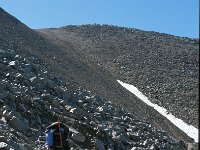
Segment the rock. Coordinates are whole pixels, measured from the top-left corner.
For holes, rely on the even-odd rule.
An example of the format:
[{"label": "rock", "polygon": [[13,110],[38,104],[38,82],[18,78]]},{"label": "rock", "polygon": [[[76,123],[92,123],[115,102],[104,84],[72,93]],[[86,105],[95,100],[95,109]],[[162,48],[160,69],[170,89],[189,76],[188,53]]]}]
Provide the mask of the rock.
[{"label": "rock", "polygon": [[138,147],[134,147],[130,150],[142,150],[142,148]]},{"label": "rock", "polygon": [[198,143],[188,143],[188,145],[187,150],[198,150]]},{"label": "rock", "polygon": [[183,140],[179,140],[179,144],[182,149],[187,149],[187,147],[184,141]]},{"label": "rock", "polygon": [[54,97],[52,95],[48,94],[43,94],[41,95],[44,100],[50,102],[48,103],[52,103],[54,99]]},{"label": "rock", "polygon": [[49,80],[45,80],[46,82],[46,87],[49,91],[50,90],[55,88],[55,83],[54,85],[53,81]]},{"label": "rock", "polygon": [[135,142],[137,142],[141,140],[141,139],[140,135],[139,135],[135,133],[130,133],[129,135],[130,139],[134,141]]},{"label": "rock", "polygon": [[110,144],[107,146],[107,150],[114,150],[114,148],[112,144]]},{"label": "rock", "polygon": [[70,110],[70,112],[74,114],[75,116],[80,117],[80,119],[84,117],[88,118],[89,116],[88,112],[87,112],[83,109],[79,107],[80,108],[75,108]]},{"label": "rock", "polygon": [[21,114],[20,113],[15,111],[10,111],[12,112],[6,113],[5,112],[4,116],[6,120],[7,121],[8,121],[14,116],[15,116],[20,119],[21,118]]},{"label": "rock", "polygon": [[29,86],[30,86],[30,82],[31,83],[29,79],[25,79],[24,81],[23,79],[22,85]]},{"label": "rock", "polygon": [[33,83],[33,84],[39,82],[39,78],[35,77],[33,77],[28,80]]},{"label": "rock", "polygon": [[0,150],[10,150],[9,146],[7,146],[9,145],[4,142],[0,142]]},{"label": "rock", "polygon": [[39,136],[38,139],[40,141],[45,141],[46,139],[46,137],[44,136]]},{"label": "rock", "polygon": [[34,150],[33,146],[29,144],[24,144],[24,147],[28,150]]},{"label": "rock", "polygon": [[117,133],[118,134],[125,132],[125,131],[124,127],[120,126],[121,125],[117,125],[113,128]]},{"label": "rock", "polygon": [[170,144],[166,143],[163,144],[164,149],[171,149],[171,148]]},{"label": "rock", "polygon": [[68,105],[65,105],[65,108],[68,113],[71,109],[73,109],[72,106]]},{"label": "rock", "polygon": [[7,140],[8,139],[4,136],[0,136],[0,141],[2,142],[6,142]]},{"label": "rock", "polygon": [[26,133],[27,129],[28,131],[29,126],[27,122],[21,120],[15,116],[13,116],[9,123],[9,125],[18,131]]},{"label": "rock", "polygon": [[1,91],[0,98],[0,99],[4,99],[8,96],[8,92],[4,91]]},{"label": "rock", "polygon": [[72,137],[72,139],[76,141],[84,143],[83,142],[85,141],[85,137],[79,133],[73,133],[71,137]]},{"label": "rock", "polygon": [[71,92],[67,91],[63,91],[62,94],[62,99],[67,102],[68,102],[72,94]]},{"label": "rock", "polygon": [[46,110],[50,109],[50,105],[48,101],[43,101],[44,105],[44,109]]},{"label": "rock", "polygon": [[[115,146],[114,146],[116,150],[122,150],[126,149],[125,145],[120,141],[116,141],[115,144]],[[129,149],[130,149],[130,148],[129,147]]]},{"label": "rock", "polygon": [[55,106],[57,109],[60,105],[60,102],[57,100],[53,100],[52,104],[54,108]]},{"label": "rock", "polygon": [[96,150],[105,150],[105,148],[104,143],[100,140],[97,139],[95,142],[94,146],[98,149]]}]

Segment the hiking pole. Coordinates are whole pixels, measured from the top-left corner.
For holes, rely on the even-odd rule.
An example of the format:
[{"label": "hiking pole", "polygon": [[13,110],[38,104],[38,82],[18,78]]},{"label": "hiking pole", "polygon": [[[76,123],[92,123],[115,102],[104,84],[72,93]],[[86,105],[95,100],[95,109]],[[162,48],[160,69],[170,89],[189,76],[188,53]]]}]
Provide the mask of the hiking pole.
[{"label": "hiking pole", "polygon": [[58,120],[58,125],[59,131],[60,141],[60,145],[62,148],[63,144],[62,141],[62,137],[60,125],[60,120]]},{"label": "hiking pole", "polygon": [[63,115],[63,110],[64,109],[60,108],[61,115],[62,116],[58,117],[58,124],[59,132],[60,142],[60,146],[63,147],[62,135],[61,131],[60,122],[61,124],[60,119],[61,118],[62,122],[64,117]]}]

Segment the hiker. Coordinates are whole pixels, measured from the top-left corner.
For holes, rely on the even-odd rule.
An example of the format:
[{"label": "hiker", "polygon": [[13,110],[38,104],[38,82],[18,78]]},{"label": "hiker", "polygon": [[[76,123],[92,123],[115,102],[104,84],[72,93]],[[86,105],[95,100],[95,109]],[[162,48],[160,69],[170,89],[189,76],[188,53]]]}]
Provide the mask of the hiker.
[{"label": "hiker", "polygon": [[51,124],[51,125],[47,127],[45,133],[46,131],[46,140],[47,150],[68,150],[70,149],[69,146],[67,139],[68,139],[69,132],[69,128],[61,122],[59,121],[57,122],[55,122]]}]

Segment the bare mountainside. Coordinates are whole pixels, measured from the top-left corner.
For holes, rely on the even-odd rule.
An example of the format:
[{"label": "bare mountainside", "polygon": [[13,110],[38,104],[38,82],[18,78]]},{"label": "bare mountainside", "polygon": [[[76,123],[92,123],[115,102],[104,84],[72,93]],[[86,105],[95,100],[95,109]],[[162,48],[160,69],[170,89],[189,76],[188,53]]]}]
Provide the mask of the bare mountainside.
[{"label": "bare mountainside", "polygon": [[84,25],[80,26],[68,26],[56,29],[44,29],[38,31],[41,33],[55,44],[59,46],[64,47],[70,44],[72,45],[76,54],[82,56],[82,60],[90,64],[98,64],[102,69],[111,73],[115,79],[118,79],[135,86],[147,96],[152,102],[164,107],[171,113],[177,117],[182,119],[189,124],[191,124],[198,128],[198,108],[199,104],[198,97],[199,55],[199,44],[198,39],[191,39],[153,32],[147,32],[135,29],[112,26],[104,25]]},{"label": "bare mountainside", "polygon": [[88,56],[78,52],[73,43],[57,40],[58,44],[51,41],[47,38],[42,36],[37,32],[29,28],[18,20],[0,8],[0,91],[0,149],[29,150],[37,149],[42,150],[44,149],[43,137],[45,129],[49,124],[57,120],[57,116],[63,116],[64,122],[71,128],[70,132],[72,132],[69,138],[70,147],[73,149],[116,149],[116,150],[137,148],[150,149],[187,149],[187,146],[191,146],[194,141],[183,132],[152,108],[143,103],[139,99],[128,92],[117,83],[117,76],[100,65],[95,63],[85,58]]}]

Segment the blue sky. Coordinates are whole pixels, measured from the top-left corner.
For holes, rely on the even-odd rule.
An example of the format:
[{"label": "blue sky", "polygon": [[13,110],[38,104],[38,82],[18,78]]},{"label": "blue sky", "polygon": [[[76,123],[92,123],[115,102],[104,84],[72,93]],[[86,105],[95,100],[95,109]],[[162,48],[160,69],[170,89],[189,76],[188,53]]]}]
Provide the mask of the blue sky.
[{"label": "blue sky", "polygon": [[153,31],[175,35],[185,37],[195,38],[199,38],[199,0],[0,0],[0,5],[3,9],[17,18],[25,24],[31,28],[36,29],[41,28],[58,27],[70,25],[95,24],[93,23],[102,24],[115,25],[123,27],[127,27],[139,29],[147,31]]}]

